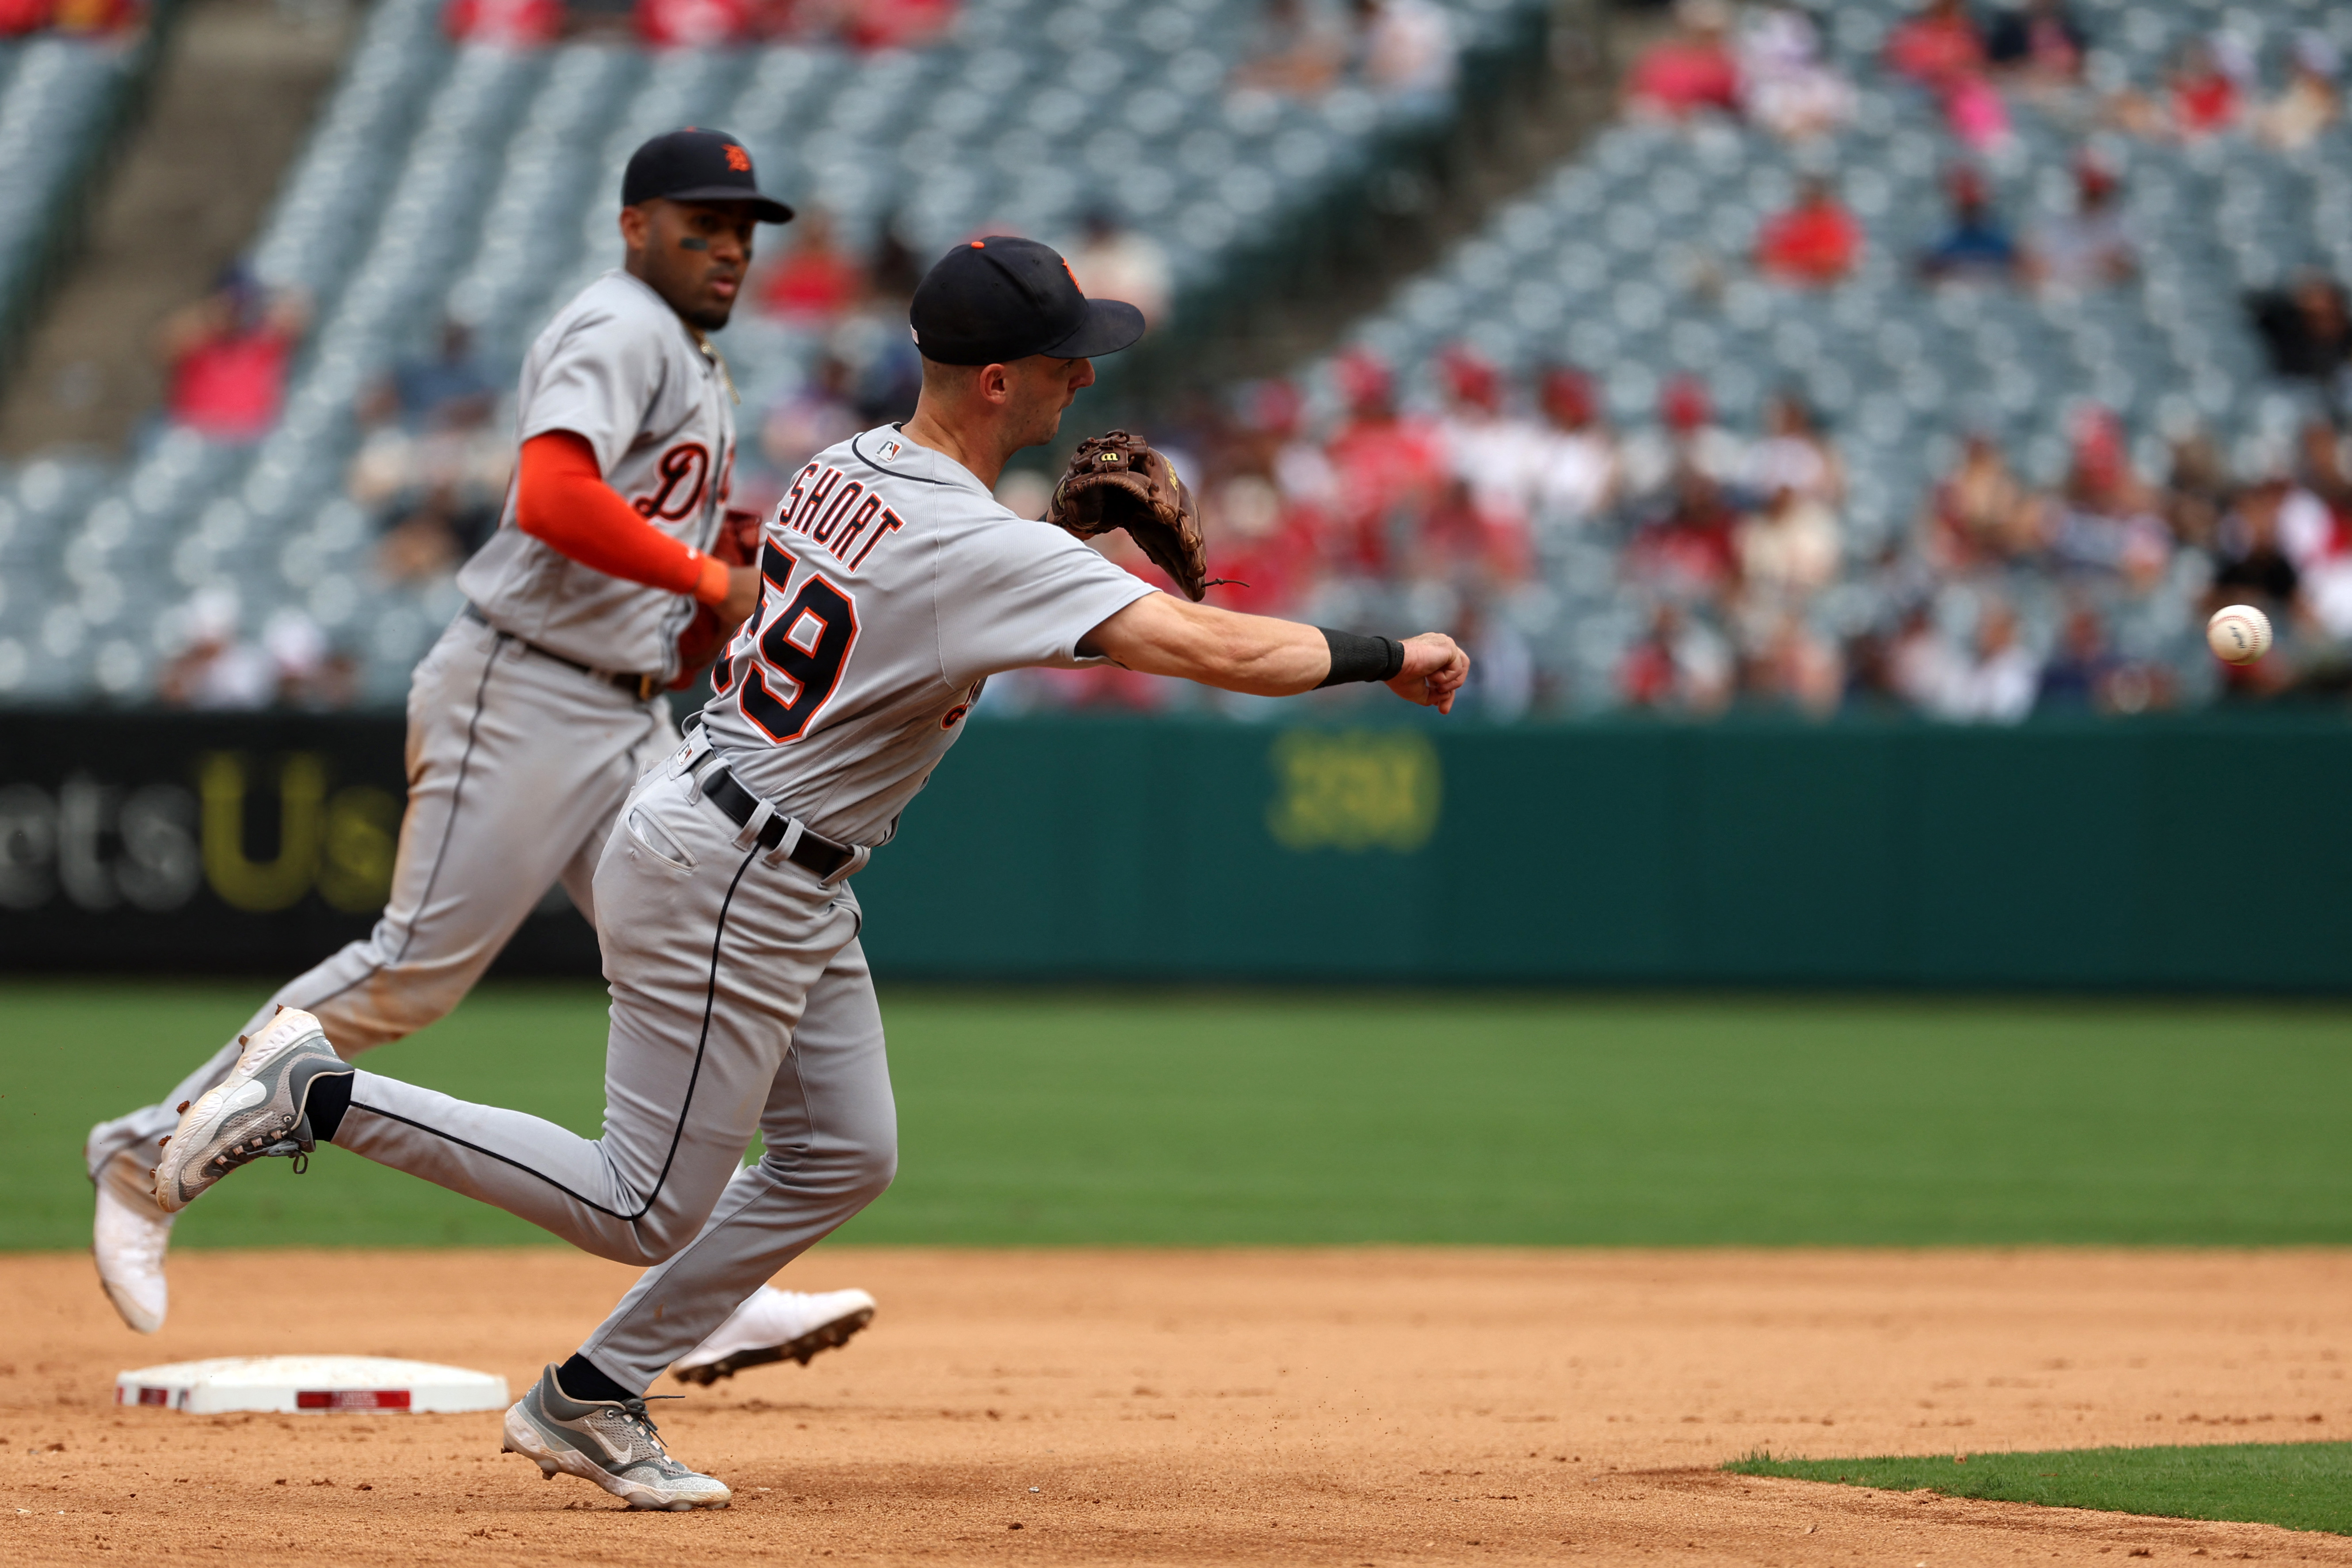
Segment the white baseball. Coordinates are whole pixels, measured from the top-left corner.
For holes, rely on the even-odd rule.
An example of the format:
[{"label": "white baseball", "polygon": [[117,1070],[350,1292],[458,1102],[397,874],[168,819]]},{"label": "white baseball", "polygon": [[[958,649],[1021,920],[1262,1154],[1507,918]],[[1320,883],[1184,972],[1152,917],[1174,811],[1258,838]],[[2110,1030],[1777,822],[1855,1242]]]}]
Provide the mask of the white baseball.
[{"label": "white baseball", "polygon": [[2270,648],[2273,639],[2272,626],[2265,614],[2259,608],[2242,605],[2227,606],[2214,613],[2208,623],[2207,635],[2210,647],[2220,658],[2233,665],[2247,665],[2262,658]]}]

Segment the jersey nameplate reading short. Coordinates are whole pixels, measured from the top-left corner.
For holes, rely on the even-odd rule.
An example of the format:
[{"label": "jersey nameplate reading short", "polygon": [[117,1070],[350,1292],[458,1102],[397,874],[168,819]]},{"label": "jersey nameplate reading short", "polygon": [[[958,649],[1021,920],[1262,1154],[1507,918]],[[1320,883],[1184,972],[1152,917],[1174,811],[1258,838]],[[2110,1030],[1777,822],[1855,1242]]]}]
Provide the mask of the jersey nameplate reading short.
[{"label": "jersey nameplate reading short", "polygon": [[868,846],[887,842],[903,808],[961,732],[961,721],[990,675],[1026,666],[1076,667],[1100,661],[1078,657],[1076,644],[1110,616],[1154,590],[1059,528],[1013,516],[961,465],[884,426],[826,449],[797,473],[765,525],[760,605],[713,668],[714,697],[703,711],[710,736],[745,784],[826,837]]}]

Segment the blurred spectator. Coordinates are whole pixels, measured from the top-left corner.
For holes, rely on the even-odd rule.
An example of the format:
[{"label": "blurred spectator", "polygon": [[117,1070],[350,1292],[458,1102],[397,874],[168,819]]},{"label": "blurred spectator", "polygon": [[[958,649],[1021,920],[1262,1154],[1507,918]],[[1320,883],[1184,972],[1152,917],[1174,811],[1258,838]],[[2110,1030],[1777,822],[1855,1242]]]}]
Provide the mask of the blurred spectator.
[{"label": "blurred spectator", "polygon": [[1760,497],[1786,488],[1803,500],[1833,508],[1843,500],[1843,469],[1834,449],[1820,431],[1810,405],[1794,391],[1782,391],[1768,399],[1764,407],[1764,435],[1746,455],[1739,476],[1745,488]]},{"label": "blurred spectator", "polygon": [[1980,73],[1988,63],[1985,44],[1963,0],[1926,0],[1918,11],[1894,29],[1885,47],[1885,61],[1892,69],[1925,87],[1943,92],[1957,82]]},{"label": "blurred spectator", "polygon": [[1860,223],[1839,204],[1827,181],[1810,177],[1801,187],[1793,207],[1766,221],[1759,233],[1756,253],[1757,266],[1769,277],[1785,283],[1819,286],[1833,283],[1850,274],[1861,256],[1864,236]]},{"label": "blurred spectator", "polygon": [[2197,428],[2168,442],[2170,464],[2162,500],[2165,520],[2176,538],[2189,545],[2207,549],[2213,543],[2220,521],[2232,495],[2231,480],[2216,443],[2208,432]]},{"label": "blurred spectator", "polygon": [[2114,573],[2144,584],[2153,579],[2168,563],[2172,543],[2149,492],[2132,472],[2126,450],[2122,423],[2111,411],[2090,406],[2075,416],[2069,471],[2062,492],[2051,501],[2052,518],[2043,527],[2054,558],[2063,565],[2099,573]]},{"label": "blurred spectator", "polygon": [[1337,533],[1331,542],[1346,565],[1376,575],[1384,574],[1400,556],[1400,533],[1440,494],[1446,474],[1444,445],[1439,431],[1426,421],[1401,415],[1395,404],[1393,374],[1383,360],[1360,349],[1343,356],[1335,368],[1348,408],[1347,420],[1326,449],[1333,476]]},{"label": "blurred spectator", "polygon": [[90,35],[124,31],[143,22],[150,9],[148,0],[56,0],[53,25],[59,33]]},{"label": "blurred spectator", "polygon": [[211,295],[168,316],[159,333],[159,354],[167,367],[165,414],[168,421],[217,441],[241,444],[257,440],[276,424],[290,359],[308,321],[308,302],[292,290],[269,291],[240,269],[232,269]]},{"label": "blurred spectator", "polygon": [[1226,584],[1212,590],[1211,603],[1247,614],[1286,615],[1304,603],[1314,589],[1317,563],[1314,543],[1301,513],[1287,506],[1277,486],[1258,473],[1243,473],[1227,479],[1209,493],[1206,524],[1212,576],[1228,579]]},{"label": "blurred spectator", "polygon": [[1739,520],[1716,480],[1695,467],[1685,464],[1677,469],[1660,509],[1638,527],[1626,550],[1625,567],[1638,580],[1654,584],[1678,596],[1714,598],[1736,583],[1740,566],[1736,536]]},{"label": "blurred spectator", "polygon": [[1630,648],[1617,672],[1620,693],[1628,705],[1706,717],[1719,712],[1730,702],[1736,667],[1729,644],[1709,626],[1687,615],[1682,607],[1670,600],[1656,606],[1647,633]]},{"label": "blurred spectator", "polygon": [[1244,59],[1233,74],[1235,86],[1300,97],[1318,96],[1334,82],[1347,57],[1347,32],[1335,15],[1318,0],[1266,0]]},{"label": "blurred spectator", "polygon": [[2293,563],[2299,575],[2302,609],[2335,641],[2352,639],[2352,481],[2346,479],[2335,429],[2324,422],[2313,421],[2302,431],[2300,471],[2279,500],[2275,534],[2280,548]]},{"label": "blurred spectator", "polygon": [[1748,694],[1766,702],[1786,704],[1816,720],[1831,717],[1839,706],[1845,682],[1844,666],[1836,647],[1811,628],[1802,615],[1792,609],[1783,609],[1770,616],[1742,671],[1742,685]]},{"label": "blurred spectator", "polygon": [[56,8],[55,0],[0,0],[0,37],[22,37],[41,31],[51,25]]},{"label": "blurred spectator", "polygon": [[711,48],[739,43],[750,36],[752,17],[751,0],[636,0],[635,18],[637,36],[644,44],[654,48]]},{"label": "blurred spectator", "polygon": [[212,710],[247,710],[268,707],[276,692],[277,673],[268,649],[238,638],[238,607],[235,593],[225,589],[200,590],[189,605],[186,645],[163,668],[157,679],[157,697],[167,707]]},{"label": "blurred spectator", "polygon": [[1499,561],[1519,562],[1512,575],[1524,569],[1531,474],[1543,439],[1541,431],[1505,410],[1501,375],[1491,363],[1457,344],[1441,353],[1438,363],[1449,406],[1440,426],[1451,476],[1465,487],[1468,500]]},{"label": "blurred spectator", "polygon": [[443,15],[445,27],[452,40],[520,49],[542,47],[553,43],[562,36],[567,16],[563,0],[450,0]]},{"label": "blurred spectator", "polygon": [[800,215],[793,228],[793,243],[760,287],[760,300],[765,310],[798,325],[834,321],[857,303],[866,286],[864,268],[839,245],[831,216],[813,209]]},{"label": "blurred spectator", "polygon": [[803,4],[795,9],[835,15],[831,31],[850,46],[867,51],[915,47],[939,36],[953,23],[959,0],[842,0],[835,5]]},{"label": "blurred spectator", "polygon": [[1835,515],[1820,500],[1783,485],[1769,492],[1761,508],[1738,524],[1736,538],[1741,577],[1746,584],[1773,602],[1800,603],[1835,578],[1842,553]]},{"label": "blurred spectator", "polygon": [[2247,301],[2256,329],[2265,342],[2274,374],[2330,383],[2352,362],[2352,316],[2344,285],[2315,268],[2299,270],[2284,289],[2251,294]]},{"label": "blurred spectator", "polygon": [[2281,513],[2292,486],[2283,475],[2268,477],[2246,488],[2218,530],[2215,569],[2210,592],[2210,608],[2231,603],[2248,603],[2264,610],[2276,626],[2284,626],[2301,590],[2301,574],[2279,538]]},{"label": "blurred spectator", "polygon": [[268,659],[275,683],[274,700],[281,708],[337,709],[349,706],[356,695],[356,664],[348,654],[334,648],[325,631],[302,610],[283,606],[273,613],[263,629],[262,648]]},{"label": "blurred spectator", "polygon": [[2186,45],[2168,83],[2170,126],[2175,134],[2189,140],[2233,129],[2241,109],[2241,82],[2224,67],[2214,43],[2200,38]]},{"label": "blurred spectator", "polygon": [[475,354],[471,330],[454,319],[444,322],[434,356],[403,361],[362,400],[362,421],[372,424],[396,417],[412,429],[455,428],[477,425],[488,418],[497,400],[499,386]]},{"label": "blurred spectator", "polygon": [[1650,47],[1626,75],[1625,107],[1635,115],[1684,119],[1708,110],[1735,115],[1740,110],[1740,83],[1738,62],[1727,38],[1732,13],[1724,0],[1678,0],[1675,7],[1675,31]]},{"label": "blurred spectator", "polygon": [[1940,685],[1923,705],[1932,716],[1954,721],[2014,724],[2031,713],[2040,688],[2040,663],[2020,641],[2017,616],[2007,604],[1995,601],[1983,605],[1979,613],[1973,657],[1956,658],[1944,670]]},{"label": "blurred spectator", "polygon": [[2066,0],[2025,0],[2024,4],[1999,10],[1986,34],[1986,57],[1991,67],[2030,86],[2044,88],[2069,86],[2080,79],[2090,37]]},{"label": "blurred spectator", "polygon": [[2042,672],[2037,709],[2047,711],[2072,712],[2134,713],[2170,704],[2174,679],[2164,668],[2124,659],[2111,647],[2104,619],[2092,605],[2077,603],[2069,610],[2061,631],[2057,649]]},{"label": "blurred spectator", "polygon": [[2015,276],[2020,259],[2015,244],[1991,207],[1985,180],[1975,169],[1962,167],[1948,180],[1952,210],[1951,228],[1920,258],[1920,271],[1932,279],[1952,281],[2001,281]]},{"label": "blurred spectator", "polygon": [[1349,0],[1357,31],[1356,70],[1367,87],[1417,110],[1431,112],[1443,107],[1454,81],[1457,49],[1446,11],[1427,0]]},{"label": "blurred spectator", "polygon": [[1832,132],[1852,116],[1855,100],[1853,86],[1822,60],[1818,30],[1810,17],[1794,5],[1769,3],[1748,8],[1738,41],[1737,69],[1741,104],[1749,121],[1785,139],[1798,140]]},{"label": "blurred spectator", "polygon": [[1473,600],[1454,619],[1454,637],[1472,654],[1472,673],[1463,693],[1470,712],[1491,721],[1510,722],[1524,717],[1534,701],[1538,681],[1536,663],[1527,639],[1507,617],[1491,614],[1487,605]]},{"label": "blurred spectator", "polygon": [[2334,44],[2322,33],[2306,28],[2296,33],[2289,47],[2286,61],[2287,83],[2282,93],[2257,110],[2254,128],[2263,142],[2281,150],[2294,151],[2309,146],[2341,117],[2341,100],[2336,79],[2341,59]]},{"label": "blurred spectator", "polygon": [[1596,516],[1617,501],[1622,469],[1615,440],[1599,416],[1598,399],[1590,377],[1573,368],[1553,367],[1540,376],[1539,402],[1549,426],[1534,453],[1529,479],[1531,502],[1538,517],[1559,523],[1580,523]]},{"label": "blurred spectator", "polygon": [[788,395],[774,405],[760,422],[758,439],[760,453],[777,477],[790,476],[819,452],[864,428],[851,397],[852,369],[841,358],[829,353],[821,356],[812,374]]},{"label": "blurred spectator", "polygon": [[2035,232],[2022,263],[2026,277],[2063,288],[2080,289],[2127,281],[2137,268],[2136,249],[2119,196],[2118,181],[2105,164],[2086,155],[2076,161],[2076,205],[2073,212],[2042,225]]},{"label": "blurred spectator", "polygon": [[1978,432],[1968,437],[1959,463],[1930,493],[1925,520],[1926,545],[1929,558],[1941,571],[1964,572],[1981,563],[2000,561],[2028,553],[2039,543],[2036,510],[2026,489],[2011,473],[1999,447],[1990,437]]},{"label": "blurred spectator", "polygon": [[430,584],[451,576],[498,526],[499,503],[479,494],[468,495],[458,484],[446,480],[433,484],[413,506],[396,510],[378,546],[376,574],[388,584],[404,585]]},{"label": "blurred spectator", "polygon": [[1171,300],[1171,271],[1164,248],[1148,235],[1121,224],[1112,208],[1098,205],[1086,214],[1083,239],[1068,257],[1068,266],[1087,295],[1133,303],[1143,314],[1149,326],[1163,321]]}]

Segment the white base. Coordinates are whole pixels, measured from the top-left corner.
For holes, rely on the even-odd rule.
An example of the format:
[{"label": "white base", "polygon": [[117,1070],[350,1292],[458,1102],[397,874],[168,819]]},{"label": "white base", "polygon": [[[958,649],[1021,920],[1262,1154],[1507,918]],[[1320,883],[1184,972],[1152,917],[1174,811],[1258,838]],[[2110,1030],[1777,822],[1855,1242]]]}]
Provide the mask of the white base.
[{"label": "white base", "polygon": [[467,1412],[500,1409],[511,1403],[504,1378],[466,1369],[407,1360],[362,1356],[290,1355],[218,1358],[124,1371],[117,1376],[116,1404],[159,1406],[196,1414],[228,1412]]}]

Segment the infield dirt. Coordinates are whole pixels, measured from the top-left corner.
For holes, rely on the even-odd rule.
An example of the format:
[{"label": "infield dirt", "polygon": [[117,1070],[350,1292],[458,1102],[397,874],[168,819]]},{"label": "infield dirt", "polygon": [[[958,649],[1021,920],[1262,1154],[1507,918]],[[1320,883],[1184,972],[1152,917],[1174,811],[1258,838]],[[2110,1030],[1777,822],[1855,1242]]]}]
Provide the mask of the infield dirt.
[{"label": "infield dirt", "polygon": [[113,1374],[129,1367],[220,1354],[332,1352],[420,1357],[499,1372],[518,1389],[596,1321],[632,1272],[562,1251],[190,1252],[174,1258],[172,1322],[151,1340],[119,1326],[80,1255],[1,1257],[0,1557],[16,1563],[173,1561],[600,1563],[660,1568],[807,1558],[872,1562],[1361,1563],[1598,1561],[1935,1563],[2207,1558],[2352,1563],[2352,1538],[1726,1477],[1712,1467],[1755,1447],[1809,1456],[2352,1437],[2352,1252],[958,1251],[824,1248],[779,1280],[802,1289],[865,1285],[882,1303],[868,1332],[808,1367],[763,1367],[655,1410],[675,1451],[737,1489],[725,1513],[631,1515],[600,1491],[499,1454],[497,1415],[194,1416],[111,1405]]}]

